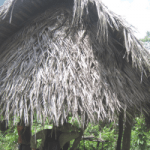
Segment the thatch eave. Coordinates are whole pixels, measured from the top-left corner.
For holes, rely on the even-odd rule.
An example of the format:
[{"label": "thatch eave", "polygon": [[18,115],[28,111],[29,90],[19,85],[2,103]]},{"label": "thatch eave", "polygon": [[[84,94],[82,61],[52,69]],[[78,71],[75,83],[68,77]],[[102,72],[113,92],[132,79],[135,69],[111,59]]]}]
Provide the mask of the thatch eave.
[{"label": "thatch eave", "polygon": [[[150,82],[147,77],[150,71],[150,55],[143,47],[134,35],[132,30],[124,20],[119,16],[108,10],[108,8],[99,0],[59,0],[56,2],[66,2],[64,3],[57,3],[53,0],[44,2],[50,2],[49,5],[43,5],[44,11],[40,5],[41,0],[33,1],[37,4],[32,7],[36,10],[28,19],[27,15],[33,11],[29,10],[23,17],[20,16],[15,18],[15,14],[20,15],[18,10],[33,2],[28,0],[7,1],[11,5],[4,9],[4,3],[1,19],[7,14],[0,23],[4,26],[3,22],[9,21],[9,30],[5,29],[0,35],[4,35],[6,31],[12,36],[5,38],[5,42],[1,44],[0,51],[0,94],[1,98],[0,103],[0,107],[3,108],[0,113],[8,120],[10,115],[24,117],[26,123],[30,117],[32,123],[34,114],[36,111],[38,119],[43,120],[47,117],[57,125],[67,119],[68,115],[72,114],[74,118],[78,118],[82,124],[88,120],[97,122],[107,118],[111,120],[115,119],[115,114],[121,110],[132,109],[140,111],[147,110],[146,104],[149,103],[150,94],[149,93]],[[19,20],[16,30],[10,27],[18,22]],[[38,5],[41,9],[39,14]],[[12,12],[12,7],[14,7]]]},{"label": "thatch eave", "polygon": [[7,0],[0,8],[0,45],[7,39],[24,26],[29,19],[43,11],[45,11],[51,4],[52,6],[53,1],[51,0]]}]

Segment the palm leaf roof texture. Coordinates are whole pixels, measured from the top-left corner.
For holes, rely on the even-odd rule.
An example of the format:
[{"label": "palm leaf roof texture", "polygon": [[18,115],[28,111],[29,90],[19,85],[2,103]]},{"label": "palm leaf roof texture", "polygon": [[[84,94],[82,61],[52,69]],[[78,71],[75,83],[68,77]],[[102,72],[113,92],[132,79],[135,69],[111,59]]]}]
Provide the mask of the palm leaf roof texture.
[{"label": "palm leaf roof texture", "polygon": [[126,22],[122,18],[111,11],[99,0],[12,0],[8,0],[4,5],[0,7],[0,94],[0,100],[1,114],[4,118],[9,120],[9,116],[24,117],[25,122],[28,123],[30,118],[32,123],[35,111],[39,120],[44,121],[47,117],[57,125],[64,122],[70,114],[82,123],[86,120],[97,122],[106,118],[113,119],[122,107],[123,111],[127,109],[147,110],[147,105],[150,97],[149,88],[150,82],[148,78],[150,65],[149,54],[142,46],[133,34],[132,30]]}]

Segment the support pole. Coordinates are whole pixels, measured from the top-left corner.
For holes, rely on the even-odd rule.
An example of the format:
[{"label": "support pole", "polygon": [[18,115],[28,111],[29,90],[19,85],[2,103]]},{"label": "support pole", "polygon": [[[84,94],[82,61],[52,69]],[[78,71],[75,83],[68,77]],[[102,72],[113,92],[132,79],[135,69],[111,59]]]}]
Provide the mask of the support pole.
[{"label": "support pole", "polygon": [[119,133],[118,137],[116,150],[121,150],[121,144],[123,131],[123,112],[121,112],[119,116]]},{"label": "support pole", "polygon": [[124,131],[123,140],[122,150],[130,150],[130,146],[131,132],[133,119],[132,118],[128,118],[128,120],[126,120],[125,127]]}]

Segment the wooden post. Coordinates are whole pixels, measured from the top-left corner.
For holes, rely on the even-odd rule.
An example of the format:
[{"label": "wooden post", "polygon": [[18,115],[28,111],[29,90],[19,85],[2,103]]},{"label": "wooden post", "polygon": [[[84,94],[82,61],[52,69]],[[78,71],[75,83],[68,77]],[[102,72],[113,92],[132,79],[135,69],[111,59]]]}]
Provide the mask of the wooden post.
[{"label": "wooden post", "polygon": [[5,132],[8,128],[8,121],[6,120],[2,120],[4,121],[0,121],[0,131]]},{"label": "wooden post", "polygon": [[122,150],[130,150],[130,146],[131,132],[132,125],[133,119],[129,118],[128,119],[127,121],[126,119],[124,133],[123,137],[123,141]]},{"label": "wooden post", "polygon": [[123,131],[123,112],[121,112],[119,116],[119,130],[118,137],[116,150],[121,150],[121,144]]}]

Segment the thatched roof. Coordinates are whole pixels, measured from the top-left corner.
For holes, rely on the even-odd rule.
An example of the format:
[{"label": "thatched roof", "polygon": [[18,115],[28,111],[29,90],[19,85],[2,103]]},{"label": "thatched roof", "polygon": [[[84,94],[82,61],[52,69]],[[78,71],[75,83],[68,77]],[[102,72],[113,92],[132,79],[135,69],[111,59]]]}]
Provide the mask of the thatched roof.
[{"label": "thatched roof", "polygon": [[42,121],[47,117],[57,125],[67,119],[71,115],[82,123],[89,120],[97,122],[103,119],[114,119],[117,113],[120,109],[147,110],[146,104],[149,103],[150,96],[149,89],[150,82],[148,78],[150,65],[149,53],[143,47],[133,34],[132,30],[126,22],[122,18],[111,11],[99,0],[32,0],[8,0],[0,9],[0,98],[1,113],[7,120],[10,116],[23,117],[27,123],[29,118],[33,119],[33,114],[36,113],[38,118]]}]

